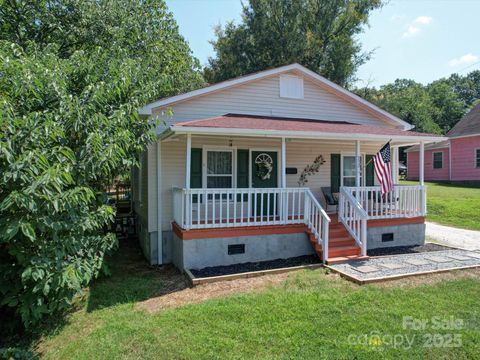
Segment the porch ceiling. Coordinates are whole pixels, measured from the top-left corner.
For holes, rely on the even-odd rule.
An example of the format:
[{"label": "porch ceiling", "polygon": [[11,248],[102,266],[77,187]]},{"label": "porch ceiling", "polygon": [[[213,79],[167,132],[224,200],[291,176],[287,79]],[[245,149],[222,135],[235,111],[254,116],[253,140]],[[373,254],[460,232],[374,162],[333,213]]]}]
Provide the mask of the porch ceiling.
[{"label": "porch ceiling", "polygon": [[248,115],[229,114],[221,116],[175,124],[163,135],[179,134],[218,135],[244,136],[277,137],[343,140],[356,140],[387,141],[391,139],[393,143],[399,145],[413,144],[421,142],[436,142],[446,140],[444,136],[403,130],[399,129],[357,124],[343,121],[325,121],[310,119],[305,119]]}]

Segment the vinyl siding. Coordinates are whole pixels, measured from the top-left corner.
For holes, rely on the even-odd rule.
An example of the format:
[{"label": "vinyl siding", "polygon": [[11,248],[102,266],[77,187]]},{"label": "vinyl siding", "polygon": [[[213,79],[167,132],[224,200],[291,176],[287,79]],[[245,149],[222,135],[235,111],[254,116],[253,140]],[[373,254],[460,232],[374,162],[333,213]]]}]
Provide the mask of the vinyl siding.
[{"label": "vinyl siding", "polygon": [[249,114],[254,115],[306,118],[334,121],[342,121],[386,127],[393,126],[377,116],[359,107],[318,85],[310,80],[304,79],[304,99],[280,98],[279,74],[271,77],[262,79],[181,102],[172,105],[173,116],[168,118],[160,116],[162,109],[156,108],[153,113],[160,117],[165,123],[157,129],[160,133],[165,127],[174,123],[202,119],[229,113]]},{"label": "vinyl siding", "polygon": [[[323,155],[325,162],[318,173],[308,178],[307,186],[312,190],[316,197],[322,202],[321,187],[330,186],[330,153],[353,154],[355,150],[354,142],[348,143],[292,140],[286,143],[286,167],[297,167],[298,173],[294,175],[287,175],[287,187],[298,187],[297,182],[301,173],[305,166],[312,163],[316,156]],[[185,137],[179,137],[177,141],[162,141],[162,170],[163,174],[162,183],[162,205],[163,219],[162,227],[165,231],[170,229],[173,215],[172,202],[172,186],[185,187],[185,162],[186,142]],[[279,150],[278,162],[281,163],[280,155],[281,143],[280,139],[250,138],[239,138],[201,137],[192,136],[192,148],[213,147],[221,147],[241,149],[270,150]],[[370,143],[361,145],[361,152],[367,154],[375,154],[383,144]],[[153,220],[156,216],[156,206],[151,206],[149,213],[154,213]]]},{"label": "vinyl siding", "polygon": [[480,181],[480,168],[476,168],[475,159],[475,149],[480,149],[480,136],[468,137],[451,139],[452,155],[452,181]]},{"label": "vinyl siding", "polygon": [[[425,150],[424,155],[424,164],[425,168],[424,173],[424,180],[429,181],[444,181],[449,180],[449,153],[448,148]],[[407,178],[410,180],[419,180],[419,152],[407,152]],[[439,169],[433,169],[433,153],[437,152],[443,152],[443,167]]]}]

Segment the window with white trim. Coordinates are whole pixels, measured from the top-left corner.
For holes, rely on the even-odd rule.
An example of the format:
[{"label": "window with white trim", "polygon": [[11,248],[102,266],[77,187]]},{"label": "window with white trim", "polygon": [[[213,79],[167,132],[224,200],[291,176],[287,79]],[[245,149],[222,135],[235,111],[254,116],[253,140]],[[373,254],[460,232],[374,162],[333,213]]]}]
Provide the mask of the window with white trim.
[{"label": "window with white trim", "polygon": [[285,98],[304,99],[304,85],[303,78],[298,76],[290,75],[280,75],[280,97]]},{"label": "window with white trim", "polygon": [[443,168],[443,152],[434,152],[433,155],[433,169],[439,169]]},{"label": "window with white trim", "polygon": [[229,150],[207,150],[206,163],[206,178],[207,188],[233,188],[233,151]]},{"label": "window with white trim", "polygon": [[480,149],[476,149],[475,153],[476,157],[476,168],[480,168]]},{"label": "window with white trim", "polygon": [[[356,163],[354,155],[342,155],[342,186],[356,186]],[[360,185],[364,184],[363,179],[362,165],[363,163],[363,154],[360,161]]]}]

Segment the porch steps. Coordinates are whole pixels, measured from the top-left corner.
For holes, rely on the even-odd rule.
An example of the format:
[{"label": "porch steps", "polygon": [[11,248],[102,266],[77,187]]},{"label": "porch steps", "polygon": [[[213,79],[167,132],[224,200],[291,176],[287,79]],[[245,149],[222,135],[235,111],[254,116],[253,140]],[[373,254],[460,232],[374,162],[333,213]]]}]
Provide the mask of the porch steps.
[{"label": "porch steps", "polygon": [[[327,260],[328,264],[340,263],[352,260],[360,260],[367,259],[369,256],[361,256],[361,250],[356,243],[352,236],[348,232],[342,223],[339,222],[337,216],[331,216],[331,222],[329,228],[329,256]],[[307,232],[309,239],[317,254],[322,259],[322,250],[315,237],[308,229]]]}]

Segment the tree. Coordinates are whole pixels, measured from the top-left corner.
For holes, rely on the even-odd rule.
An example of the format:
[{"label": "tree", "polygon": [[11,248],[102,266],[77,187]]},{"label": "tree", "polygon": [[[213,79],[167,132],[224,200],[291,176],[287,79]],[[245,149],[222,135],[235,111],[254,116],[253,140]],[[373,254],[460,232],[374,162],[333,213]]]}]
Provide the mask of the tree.
[{"label": "tree", "polygon": [[442,80],[441,80],[430,83],[426,88],[427,91],[436,110],[432,115],[434,121],[442,130],[442,132],[446,134],[458,121],[465,113],[465,104],[460,97],[448,83]]},{"label": "tree", "polygon": [[104,258],[116,245],[115,236],[105,230],[114,217],[114,210],[105,204],[104,189],[109,180],[135,165],[137,156],[153,138],[152,123],[138,116],[137,108],[155,97],[170,95],[200,86],[203,82],[196,61],[192,59],[189,47],[179,33],[175,22],[162,0],[128,1],[37,0],[33,1],[0,1],[0,54],[0,279],[1,305],[8,306],[21,316],[25,325],[35,323],[46,315],[68,307],[74,298],[104,267]]},{"label": "tree", "polygon": [[212,43],[217,57],[209,59],[209,64],[204,71],[206,79],[211,82],[217,82],[249,73],[297,62],[343,86],[347,85],[353,79],[356,69],[368,60],[370,53],[361,53],[361,47],[355,36],[361,32],[368,21],[368,14],[381,6],[381,0],[358,0],[354,1],[334,0],[250,0],[248,4],[243,6],[242,22],[236,26],[232,21],[223,28],[219,26],[215,30],[216,39]]},{"label": "tree", "polygon": [[367,100],[371,101],[379,106],[411,124],[415,126],[415,131],[434,133],[441,133],[440,127],[434,122],[433,117],[436,111],[433,103],[428,93],[422,85],[411,80],[403,79],[397,79],[394,83],[381,86],[379,90],[373,89],[369,91],[363,90],[357,90],[357,93],[362,95],[367,96]]},{"label": "tree", "polygon": [[356,88],[355,92],[364,98],[393,113],[416,126],[415,130],[446,134],[480,98],[480,71],[476,70],[464,76],[453,74],[448,78],[442,78],[424,86],[411,80],[403,79],[398,79],[393,83],[382,86],[378,89],[372,87]]}]

